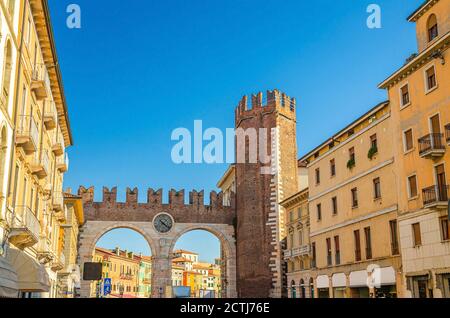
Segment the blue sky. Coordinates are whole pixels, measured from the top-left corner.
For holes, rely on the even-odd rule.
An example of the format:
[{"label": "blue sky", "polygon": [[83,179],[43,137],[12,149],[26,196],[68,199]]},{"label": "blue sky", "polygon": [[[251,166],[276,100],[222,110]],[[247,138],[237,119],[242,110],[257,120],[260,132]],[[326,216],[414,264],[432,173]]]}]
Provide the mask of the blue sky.
[{"label": "blue sky", "polygon": [[331,1],[273,0],[168,0],[164,1],[146,0],[76,0],[82,11],[82,28],[78,30],[66,28],[66,7],[74,0],[49,0],[56,42],[65,88],[75,145],[70,149],[71,165],[65,179],[65,186],[77,189],[79,185],[96,186],[96,200],[101,199],[101,186],[118,186],[119,198],[123,200],[126,186],[141,188],[139,197],[144,200],[147,187],[165,189],[165,201],[169,188],[213,190],[226,165],[174,165],[169,154],[174,143],[170,139],[172,130],[178,127],[192,128],[194,119],[202,119],[204,127],[233,128],[235,107],[242,95],[277,88],[298,99],[298,138],[299,156],[304,154],[386,97],[386,92],[377,89],[377,85],[401,65],[416,48],[414,25],[406,21],[406,17],[420,5],[423,0],[376,0],[382,9],[382,28],[373,30],[366,27],[366,7],[374,1],[352,0]]}]

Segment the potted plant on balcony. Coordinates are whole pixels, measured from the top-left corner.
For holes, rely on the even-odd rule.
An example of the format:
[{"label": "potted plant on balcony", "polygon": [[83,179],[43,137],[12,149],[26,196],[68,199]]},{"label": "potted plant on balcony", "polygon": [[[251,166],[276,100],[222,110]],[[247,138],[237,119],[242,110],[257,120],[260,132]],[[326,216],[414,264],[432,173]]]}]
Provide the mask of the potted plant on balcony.
[{"label": "potted plant on balcony", "polygon": [[355,167],[356,163],[355,159],[354,158],[350,158],[347,163],[347,168],[351,170],[352,169]]},{"label": "potted plant on balcony", "polygon": [[376,145],[374,145],[369,149],[368,153],[368,157],[371,161],[378,152],[378,149]]}]

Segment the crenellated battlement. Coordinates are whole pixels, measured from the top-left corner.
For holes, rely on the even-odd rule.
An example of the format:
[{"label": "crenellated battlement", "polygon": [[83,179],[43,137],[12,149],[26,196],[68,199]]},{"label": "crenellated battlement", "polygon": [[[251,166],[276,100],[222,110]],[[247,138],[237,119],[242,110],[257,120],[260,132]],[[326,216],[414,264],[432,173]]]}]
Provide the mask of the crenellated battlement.
[{"label": "crenellated battlement", "polygon": [[235,111],[236,119],[238,119],[243,116],[250,116],[254,115],[259,112],[264,111],[269,111],[278,110],[283,113],[292,116],[292,113],[295,117],[296,105],[296,99],[292,98],[276,89],[272,91],[268,90],[265,95],[261,92],[249,96],[245,95],[240,101],[237,106]]},{"label": "crenellated battlement", "polygon": [[[78,190],[78,194],[82,199],[84,204],[123,205],[157,206],[184,206],[209,207],[222,209],[223,208],[231,208],[227,206],[223,206],[223,192],[218,193],[215,191],[210,192],[209,197],[209,204],[205,205],[204,198],[205,193],[204,190],[199,191],[193,190],[189,192],[189,203],[185,204],[185,190],[183,189],[178,191],[172,188],[168,193],[168,204],[163,204],[163,189],[154,190],[152,187],[147,190],[147,202],[143,203],[138,203],[138,198],[139,188],[126,188],[126,202],[117,202],[117,186],[110,189],[107,187],[103,187],[102,192],[103,196],[101,202],[95,202],[94,199],[95,190],[93,186],[86,188],[84,186],[80,186]],[[231,205],[232,207],[234,203],[233,199]]]}]

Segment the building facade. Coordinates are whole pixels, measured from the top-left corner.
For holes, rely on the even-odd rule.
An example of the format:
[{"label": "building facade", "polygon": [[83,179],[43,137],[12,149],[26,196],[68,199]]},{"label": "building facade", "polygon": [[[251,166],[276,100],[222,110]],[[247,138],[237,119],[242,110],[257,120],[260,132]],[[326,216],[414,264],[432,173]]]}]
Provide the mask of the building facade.
[{"label": "building facade", "polygon": [[57,298],[77,298],[81,280],[80,269],[77,264],[78,256],[78,243],[79,229],[84,222],[83,208],[81,198],[64,192],[64,205],[67,217],[66,222],[62,225],[64,241],[62,248],[64,257],[64,267],[57,273],[58,281],[58,289]]},{"label": "building facade", "polygon": [[[401,290],[401,263],[397,227],[397,193],[390,190],[396,187],[394,168],[391,116],[389,102],[384,102],[375,107],[299,160],[308,162],[309,180],[309,198],[310,232],[312,263],[312,273],[314,278],[316,298],[396,297]],[[368,280],[376,280],[374,286],[368,285]]]},{"label": "building facade", "polygon": [[418,53],[411,56],[402,67],[378,86],[387,90],[391,106],[393,129],[393,139],[396,160],[394,166],[399,179],[397,185],[399,212],[398,218],[402,261],[404,276],[403,292],[405,297],[425,298],[432,297],[450,297],[450,246],[448,204],[450,197],[450,146],[450,71],[449,67],[450,55],[448,48],[450,44],[450,0],[432,0],[424,2],[407,20],[416,24]]},{"label": "building facade", "polygon": [[[0,183],[3,188],[2,193],[1,220],[3,262],[8,262],[17,278],[17,288],[21,297],[57,297],[58,289],[57,272],[64,268],[64,231],[62,227],[66,220],[62,187],[64,174],[69,167],[65,149],[72,144],[71,134],[61,75],[58,64],[47,4],[46,0],[26,0],[20,1],[8,0],[1,2],[1,21],[3,52],[1,106],[5,127],[4,133],[5,139],[3,151]],[[8,127],[14,128],[11,133]],[[31,265],[21,266],[25,263]]]},{"label": "building facade", "polygon": [[285,200],[280,204],[285,208],[286,214],[287,247],[284,253],[284,259],[287,263],[287,274],[288,298],[314,298],[314,281],[311,275],[312,260],[311,256],[310,231],[310,226],[308,196],[308,188],[306,188],[291,197]]}]

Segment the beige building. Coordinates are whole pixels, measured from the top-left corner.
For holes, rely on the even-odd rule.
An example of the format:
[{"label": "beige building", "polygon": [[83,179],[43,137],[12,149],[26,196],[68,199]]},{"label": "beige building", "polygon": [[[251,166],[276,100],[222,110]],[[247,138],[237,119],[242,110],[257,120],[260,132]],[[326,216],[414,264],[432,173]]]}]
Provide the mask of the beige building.
[{"label": "beige building", "polygon": [[77,265],[78,253],[78,241],[79,229],[84,222],[83,207],[81,197],[74,196],[69,193],[64,193],[64,203],[67,217],[65,223],[61,226],[64,232],[64,244],[62,248],[64,256],[64,268],[58,272],[58,289],[57,298],[76,298],[80,287],[81,276],[79,266]]},{"label": "beige building", "polygon": [[[1,39],[3,55],[1,104],[5,127],[5,145],[12,145],[3,150],[7,156],[1,168],[1,176],[9,178],[6,184],[3,177],[1,220],[3,255],[17,278],[17,287],[22,297],[56,297],[58,289],[57,282],[57,272],[64,268],[65,260],[63,251],[64,231],[61,227],[67,218],[62,189],[63,175],[69,167],[65,149],[72,144],[72,141],[60,70],[58,64],[47,4],[46,0],[35,0],[19,1],[1,1],[1,27],[7,35]],[[7,126],[14,128],[10,135]]]},{"label": "beige building", "polygon": [[287,263],[287,276],[288,298],[314,298],[314,281],[311,275],[312,259],[310,239],[310,227],[308,197],[308,190],[307,188],[280,203],[287,213],[286,220],[287,241],[286,243],[287,247],[284,253],[284,259]]},{"label": "beige building", "polygon": [[391,190],[396,187],[394,166],[391,117],[389,103],[383,102],[375,107],[300,159],[308,163],[310,232],[312,265],[316,297],[323,298],[396,297],[402,290],[400,249],[398,240],[397,217],[397,193]]},{"label": "beige building", "polygon": [[411,56],[403,66],[385,80],[379,87],[387,90],[390,102],[393,127],[393,141],[396,160],[394,166],[398,179],[397,186],[399,210],[399,228],[403,270],[405,276],[403,293],[405,297],[428,298],[450,297],[450,232],[448,210],[450,176],[450,71],[449,67],[450,57],[449,51],[450,39],[450,0],[430,0],[424,2],[407,20],[415,24],[417,37],[418,53]]}]

